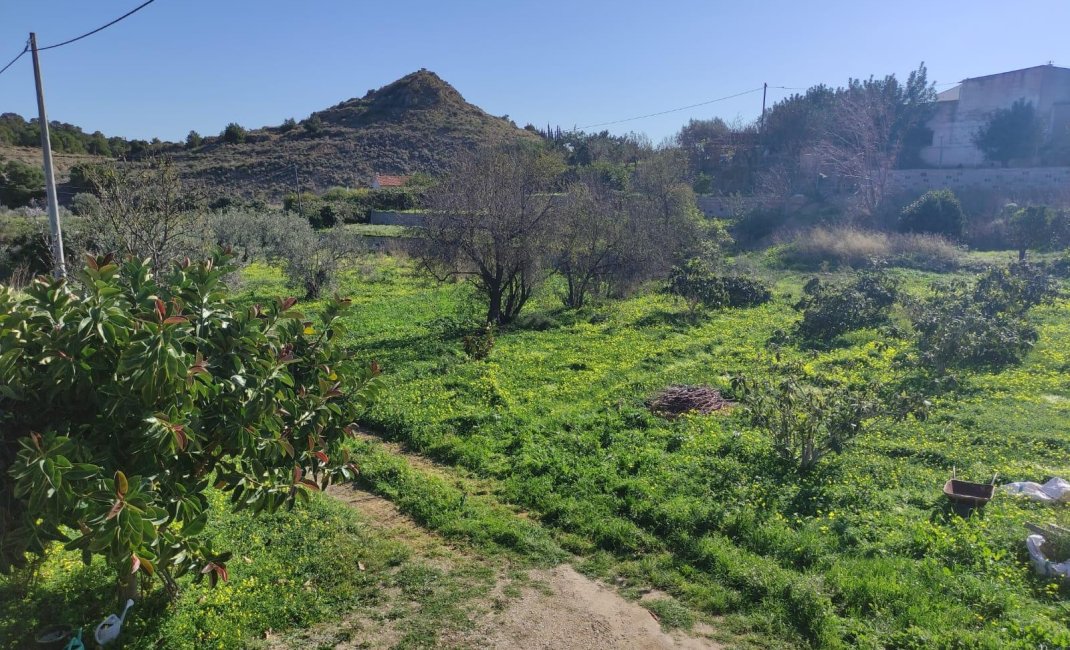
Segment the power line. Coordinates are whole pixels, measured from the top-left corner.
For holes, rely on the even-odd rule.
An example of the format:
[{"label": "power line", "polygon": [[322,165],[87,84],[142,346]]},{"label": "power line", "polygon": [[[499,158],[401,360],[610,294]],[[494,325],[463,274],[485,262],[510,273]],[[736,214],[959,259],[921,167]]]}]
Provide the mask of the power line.
[{"label": "power line", "polygon": [[147,1],[123,15],[100,27],[76,37],[60,43],[38,48],[38,51],[48,50],[64,46],[75,42],[97,33],[121,21],[139,11],[156,0],[147,0]]},{"label": "power line", "polygon": [[9,68],[18,60],[25,54],[29,51],[28,45],[24,46],[23,50],[6,65],[0,70],[0,74],[2,74]]},{"label": "power line", "polygon": [[616,124],[653,117],[707,105],[750,94],[762,90],[762,86],[753,89],[727,96],[694,104],[690,105],[658,112],[617,120],[578,127],[574,130],[583,130],[591,128]]},{"label": "power line", "polygon": [[[97,33],[121,21],[139,11],[156,0],[148,0],[130,11],[100,27],[76,37],[62,42],[47,46],[38,48],[38,51],[48,50],[64,46],[75,42]],[[29,51],[29,46],[25,45],[22,51],[0,70],[0,74],[2,74],[24,55]]]}]

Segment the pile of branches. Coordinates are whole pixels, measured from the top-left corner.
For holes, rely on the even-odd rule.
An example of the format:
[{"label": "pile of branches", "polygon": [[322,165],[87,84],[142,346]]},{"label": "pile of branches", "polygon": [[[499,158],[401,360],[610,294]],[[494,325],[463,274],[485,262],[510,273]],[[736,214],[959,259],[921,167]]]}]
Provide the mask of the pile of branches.
[{"label": "pile of branches", "polygon": [[650,411],[661,417],[671,419],[687,413],[696,412],[703,415],[726,409],[734,405],[732,401],[725,399],[718,390],[706,386],[684,385],[673,385],[666,388],[651,398],[647,400],[646,404]]}]

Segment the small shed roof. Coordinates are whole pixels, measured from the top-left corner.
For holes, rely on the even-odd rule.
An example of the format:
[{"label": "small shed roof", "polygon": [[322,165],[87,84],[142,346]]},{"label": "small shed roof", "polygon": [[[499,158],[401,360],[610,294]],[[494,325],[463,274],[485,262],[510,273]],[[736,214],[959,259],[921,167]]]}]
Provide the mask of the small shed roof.
[{"label": "small shed roof", "polygon": [[400,175],[391,175],[375,174],[375,184],[381,187],[402,187],[409,180],[410,176]]}]

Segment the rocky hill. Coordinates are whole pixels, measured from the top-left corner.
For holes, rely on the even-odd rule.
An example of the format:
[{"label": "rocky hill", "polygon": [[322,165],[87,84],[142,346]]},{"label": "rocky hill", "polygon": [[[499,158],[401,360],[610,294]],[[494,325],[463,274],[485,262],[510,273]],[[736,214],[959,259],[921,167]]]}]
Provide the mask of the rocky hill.
[{"label": "rocky hill", "polygon": [[352,99],[318,112],[299,123],[250,131],[242,143],[224,143],[220,137],[206,138],[203,145],[190,149],[176,148],[170,152],[183,176],[203,185],[211,193],[277,200],[296,186],[295,171],[303,190],[320,190],[333,186],[367,186],[373,173],[400,174],[419,172],[434,174],[442,172],[457,153],[480,144],[514,138],[536,138],[534,134],[516,127],[511,121],[490,115],[465,100],[458,91],[431,71],[419,70],[358,99]]}]

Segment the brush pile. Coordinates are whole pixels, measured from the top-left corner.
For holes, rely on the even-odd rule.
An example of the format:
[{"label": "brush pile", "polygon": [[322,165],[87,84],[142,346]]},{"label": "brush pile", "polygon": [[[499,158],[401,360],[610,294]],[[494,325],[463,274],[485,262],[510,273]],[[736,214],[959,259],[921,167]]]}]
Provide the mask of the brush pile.
[{"label": "brush pile", "polygon": [[671,419],[687,413],[696,412],[703,415],[729,408],[735,404],[731,401],[723,398],[718,390],[705,386],[683,385],[671,385],[646,401],[647,406],[651,412],[661,417]]}]

